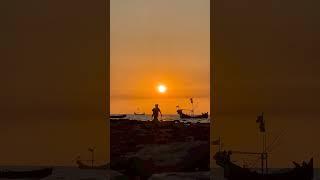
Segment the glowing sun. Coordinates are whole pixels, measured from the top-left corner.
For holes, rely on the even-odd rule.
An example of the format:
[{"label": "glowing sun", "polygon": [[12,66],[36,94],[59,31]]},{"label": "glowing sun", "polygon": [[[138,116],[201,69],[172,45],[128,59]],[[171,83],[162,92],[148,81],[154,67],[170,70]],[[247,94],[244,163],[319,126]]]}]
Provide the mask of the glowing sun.
[{"label": "glowing sun", "polygon": [[159,85],[157,88],[159,93],[165,93],[167,91],[167,87],[164,85]]}]

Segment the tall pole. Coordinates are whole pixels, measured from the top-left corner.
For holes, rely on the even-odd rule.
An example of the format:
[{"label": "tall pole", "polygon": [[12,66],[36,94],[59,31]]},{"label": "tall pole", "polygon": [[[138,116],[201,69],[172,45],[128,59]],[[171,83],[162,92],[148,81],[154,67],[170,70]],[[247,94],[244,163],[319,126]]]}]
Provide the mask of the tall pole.
[{"label": "tall pole", "polygon": [[264,117],[264,115],[262,112],[262,122],[261,122],[263,126],[263,131],[261,131],[262,135],[262,147],[261,162],[262,174],[266,173],[267,175],[268,171],[268,162],[267,158],[268,160],[267,147],[267,138],[266,129],[265,125],[266,125]]},{"label": "tall pole", "polygon": [[264,155],[265,163],[266,175],[268,172],[268,161],[267,146],[267,135],[265,131],[264,134]]},{"label": "tall pole", "polygon": [[219,135],[219,152],[221,152],[221,137]]},{"label": "tall pole", "polygon": [[94,166],[94,149],[92,152],[92,169]]},{"label": "tall pole", "polygon": [[266,174],[268,174],[268,154],[266,152],[265,156],[266,160],[265,158],[266,166]]},{"label": "tall pole", "polygon": [[262,141],[262,147],[261,158],[260,156],[261,160],[261,173],[264,174],[264,167],[266,164],[265,160],[266,158],[266,135],[265,124],[264,115],[262,111],[262,113],[259,117],[258,115],[257,123],[258,122],[260,123],[260,127],[259,127],[260,129]]},{"label": "tall pole", "polygon": [[194,105],[192,101],[192,116],[194,116]]},{"label": "tall pole", "polygon": [[263,158],[264,154],[265,153],[261,153],[261,173],[264,174],[264,156]]}]

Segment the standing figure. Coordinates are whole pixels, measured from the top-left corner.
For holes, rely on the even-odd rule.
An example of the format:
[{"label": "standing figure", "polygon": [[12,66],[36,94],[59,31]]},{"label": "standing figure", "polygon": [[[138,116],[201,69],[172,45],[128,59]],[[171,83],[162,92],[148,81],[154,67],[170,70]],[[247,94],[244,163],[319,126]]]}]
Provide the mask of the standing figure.
[{"label": "standing figure", "polygon": [[160,108],[159,110],[159,105],[157,104],[154,105],[156,106],[152,109],[153,115],[152,113],[153,120],[154,122],[158,122],[159,121],[158,118],[160,112],[162,118],[162,114]]}]

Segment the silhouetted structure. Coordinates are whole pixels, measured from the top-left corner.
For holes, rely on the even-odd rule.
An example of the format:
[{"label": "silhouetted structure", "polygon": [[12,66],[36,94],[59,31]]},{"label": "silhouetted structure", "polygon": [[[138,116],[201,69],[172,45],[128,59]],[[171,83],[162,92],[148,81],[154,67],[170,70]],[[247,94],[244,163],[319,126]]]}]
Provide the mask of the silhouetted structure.
[{"label": "silhouetted structure", "polygon": [[110,118],[124,118],[128,115],[111,115]]},{"label": "silhouetted structure", "polygon": [[[215,154],[213,158],[216,160],[217,165],[221,166],[224,170],[224,177],[230,180],[313,180],[313,159],[312,157],[308,164],[304,161],[301,165],[295,162],[293,162],[296,167],[292,169],[282,170],[276,173],[276,172],[272,173],[268,173],[268,163],[267,141],[266,134],[265,121],[264,117],[262,112],[262,114],[258,116],[256,121],[259,125],[260,132],[262,133],[262,137],[263,145],[262,152],[254,152],[232,151],[220,151]],[[235,154],[252,155],[256,155],[260,156],[261,162],[261,172],[257,172],[253,170],[246,167],[241,167],[232,162],[230,155]]]},{"label": "silhouetted structure", "polygon": [[208,116],[208,111],[207,113],[203,113],[200,115],[195,115],[191,116],[191,115],[184,114],[182,109],[178,109],[177,112],[179,115],[181,119],[193,119],[191,118],[198,119],[206,119],[210,116]]},{"label": "silhouetted structure", "polygon": [[231,158],[230,157],[232,153],[231,151],[228,152],[224,151],[223,152],[219,152],[215,154],[214,158],[216,161],[216,163],[224,169],[224,177],[228,179],[229,180],[312,180],[313,178],[313,159],[310,160],[308,164],[307,163],[303,163],[302,165],[295,163],[295,168],[286,171],[282,170],[277,173],[273,173],[267,174],[259,173],[248,168],[242,167],[231,162]]},{"label": "silhouetted structure", "polygon": [[77,164],[79,169],[92,169],[101,170],[105,170],[107,169],[107,165],[103,165],[97,166],[88,165],[84,163],[79,159],[77,161],[76,159],[76,164]]}]

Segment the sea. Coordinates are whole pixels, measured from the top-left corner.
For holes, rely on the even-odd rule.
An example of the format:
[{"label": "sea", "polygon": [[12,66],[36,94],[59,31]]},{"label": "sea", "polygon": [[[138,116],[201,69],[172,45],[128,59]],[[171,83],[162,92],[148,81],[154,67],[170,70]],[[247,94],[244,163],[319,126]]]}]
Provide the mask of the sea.
[{"label": "sea", "polygon": [[[210,123],[210,117],[207,119],[182,119],[178,116],[180,115],[169,114],[165,114],[161,117],[162,116],[159,116],[159,120],[165,121],[169,121],[178,120],[182,122],[189,123],[187,122],[196,123]],[[152,115],[150,114],[142,115],[126,114],[128,116],[124,119],[136,120],[145,121],[151,121],[152,119]]]}]

